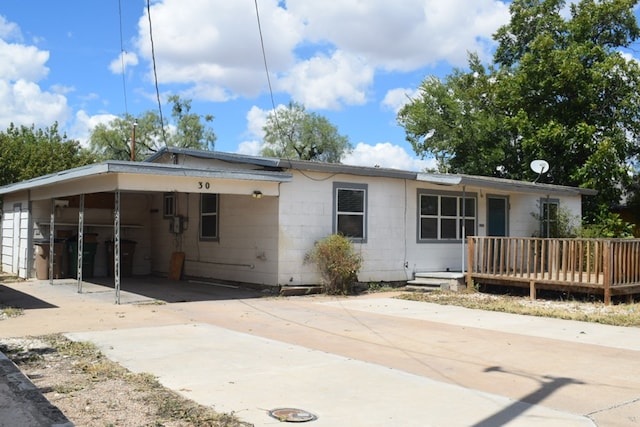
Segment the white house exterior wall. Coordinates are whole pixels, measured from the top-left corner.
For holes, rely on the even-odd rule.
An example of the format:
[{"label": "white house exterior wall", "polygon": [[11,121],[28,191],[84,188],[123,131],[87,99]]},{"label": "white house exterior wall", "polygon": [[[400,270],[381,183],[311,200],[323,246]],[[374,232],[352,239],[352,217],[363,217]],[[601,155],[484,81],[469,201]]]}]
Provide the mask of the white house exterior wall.
[{"label": "white house exterior wall", "polygon": [[[417,190],[419,186],[415,181],[374,177],[366,177],[295,172],[294,182],[282,184],[280,211],[280,241],[279,284],[295,284],[320,283],[320,277],[314,265],[303,262],[315,242],[333,233],[333,182],[367,184],[367,238],[365,243],[355,243],[354,248],[362,254],[364,262],[358,279],[365,281],[400,281],[412,278],[414,271],[423,269],[427,266],[441,271],[447,268],[460,269],[460,243],[417,243]],[[430,188],[421,182],[420,188]]]},{"label": "white house exterior wall", "polygon": [[[525,237],[539,236],[540,232],[540,225],[534,216],[540,214],[540,202],[545,199],[548,195],[542,194],[515,194],[510,196],[510,210],[509,214],[510,222],[510,236]],[[581,196],[565,196],[561,197],[555,196],[550,196],[550,200],[558,200],[561,209],[566,209],[575,220],[575,225],[579,227],[581,216]]]},{"label": "white house exterior wall", "polygon": [[[362,254],[364,262],[358,278],[363,281],[401,281],[413,278],[414,273],[424,271],[461,271],[465,266],[466,249],[463,241],[443,242],[418,242],[417,234],[418,216],[418,190],[464,194],[476,197],[476,229],[469,234],[486,235],[487,214],[486,205],[486,194],[506,197],[508,201],[508,233],[512,236],[530,236],[539,226],[532,214],[538,208],[538,202],[545,194],[517,193],[489,190],[477,187],[443,186],[410,180],[346,175],[333,175],[310,172],[294,172],[293,182],[282,184],[280,200],[279,261],[278,284],[298,284],[319,283],[321,279],[314,265],[305,263],[305,256],[315,242],[333,233],[333,183],[367,184],[367,237],[365,243],[354,243],[354,248]],[[579,217],[581,212],[580,196],[561,197],[561,204]]]},{"label": "white house exterior wall", "polygon": [[152,269],[155,273],[164,274],[168,273],[169,260],[172,252],[179,251],[185,253],[184,273],[188,276],[267,285],[277,285],[278,235],[277,231],[278,217],[278,197],[266,196],[259,199],[246,195],[219,194],[219,239],[212,241],[199,239],[200,216],[200,193],[177,193],[176,215],[180,215],[186,219],[184,232],[176,235],[169,230],[170,219],[162,217],[162,194],[158,193],[154,196],[154,211],[159,211],[152,216],[153,264]]}]

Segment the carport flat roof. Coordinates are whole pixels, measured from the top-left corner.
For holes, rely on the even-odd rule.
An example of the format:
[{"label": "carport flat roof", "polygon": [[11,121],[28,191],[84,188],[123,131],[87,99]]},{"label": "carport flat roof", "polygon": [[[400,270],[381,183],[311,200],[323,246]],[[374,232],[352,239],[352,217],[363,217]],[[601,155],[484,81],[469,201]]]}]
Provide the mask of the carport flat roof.
[{"label": "carport flat roof", "polygon": [[117,161],[106,161],[99,163],[83,166],[11,184],[0,187],[0,195],[3,195],[35,188],[57,184],[62,184],[107,174],[133,174],[152,175],[166,177],[176,176],[185,177],[197,177],[211,179],[236,180],[270,182],[287,182],[292,180],[292,174],[283,172],[221,169],[186,167],[182,165],[166,164],[143,162]]}]

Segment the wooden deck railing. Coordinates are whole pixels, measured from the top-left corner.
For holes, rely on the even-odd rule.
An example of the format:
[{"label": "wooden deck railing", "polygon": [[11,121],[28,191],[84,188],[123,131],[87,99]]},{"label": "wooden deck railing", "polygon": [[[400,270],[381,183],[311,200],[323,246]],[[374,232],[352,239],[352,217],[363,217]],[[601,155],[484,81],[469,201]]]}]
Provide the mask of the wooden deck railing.
[{"label": "wooden deck railing", "polygon": [[585,290],[603,294],[606,303],[610,302],[612,294],[621,295],[630,295],[640,292],[640,239],[555,239],[512,237],[484,237],[474,236],[468,238],[467,281],[469,285],[475,280],[482,279],[499,283],[522,285],[527,283],[530,287],[531,297],[535,298],[536,285],[552,289],[568,289]]}]

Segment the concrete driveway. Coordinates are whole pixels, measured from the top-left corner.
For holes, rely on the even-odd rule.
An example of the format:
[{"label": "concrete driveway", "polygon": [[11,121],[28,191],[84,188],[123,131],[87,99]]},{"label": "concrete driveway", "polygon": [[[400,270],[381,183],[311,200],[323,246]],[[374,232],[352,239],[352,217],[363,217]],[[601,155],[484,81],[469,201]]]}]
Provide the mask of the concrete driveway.
[{"label": "concrete driveway", "polygon": [[121,305],[113,304],[112,291],[87,284],[79,295],[74,282],[10,284],[10,288],[30,296],[33,303],[24,316],[0,322],[0,337],[65,332],[70,338],[95,342],[108,357],[135,371],[155,374],[163,384],[192,399],[221,411],[233,412],[259,427],[281,424],[268,413],[277,408],[297,408],[318,416],[305,424],[312,426],[621,426],[640,425],[640,330],[487,312],[397,300],[386,294],[346,298],[310,297],[264,298],[257,293],[208,285],[184,284],[185,294],[164,305],[148,303],[163,294],[160,288],[184,285],[157,280],[153,285],[154,295],[124,291]]}]

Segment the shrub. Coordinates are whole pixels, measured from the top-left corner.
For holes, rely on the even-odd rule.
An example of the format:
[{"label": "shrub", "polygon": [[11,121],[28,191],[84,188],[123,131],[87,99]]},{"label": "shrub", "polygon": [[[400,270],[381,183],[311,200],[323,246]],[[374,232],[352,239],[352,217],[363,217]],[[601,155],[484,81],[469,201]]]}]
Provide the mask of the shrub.
[{"label": "shrub", "polygon": [[354,283],[357,281],[357,274],[361,267],[362,261],[362,257],[354,251],[351,241],[347,238],[341,235],[333,234],[317,242],[312,249],[307,255],[306,259],[316,264],[324,281],[323,285],[325,294],[346,294],[350,292]]},{"label": "shrub", "polygon": [[596,217],[593,223],[584,226],[581,233],[581,237],[592,238],[630,238],[634,237],[634,224],[627,222],[618,214],[603,210]]}]

